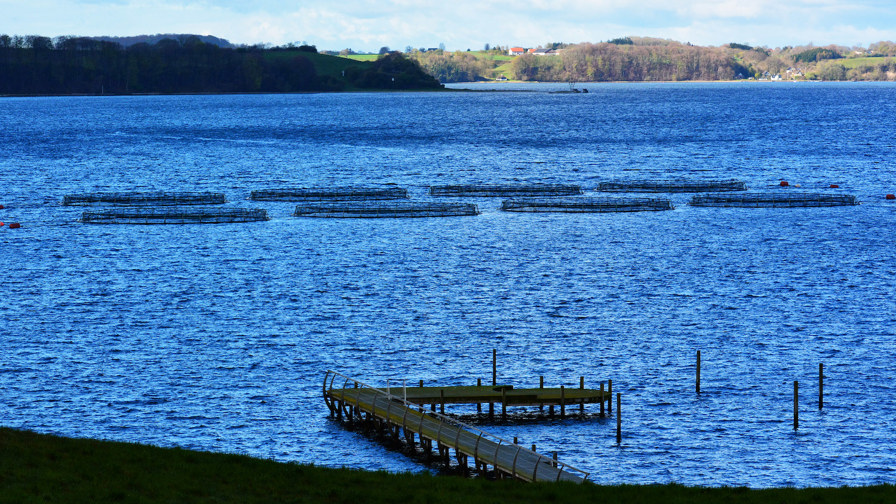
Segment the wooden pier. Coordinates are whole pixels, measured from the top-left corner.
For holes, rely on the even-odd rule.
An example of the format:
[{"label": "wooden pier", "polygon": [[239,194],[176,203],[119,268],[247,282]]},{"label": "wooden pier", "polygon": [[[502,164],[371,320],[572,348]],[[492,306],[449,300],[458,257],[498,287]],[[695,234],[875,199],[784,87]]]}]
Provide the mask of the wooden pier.
[{"label": "wooden pier", "polygon": [[[431,454],[434,446],[445,463],[449,463],[452,449],[460,467],[466,472],[469,468],[468,462],[471,457],[476,471],[485,474],[490,466],[495,475],[529,481],[568,481],[581,483],[587,480],[588,473],[513,443],[435,411],[436,405],[465,404],[501,403],[504,412],[507,405],[537,405],[560,406],[562,413],[567,405],[602,402],[612,396],[601,391],[582,389],[516,389],[506,386],[434,387],[399,387],[385,390],[373,387],[333,371],[327,371],[323,385],[323,396],[332,416],[349,423],[362,422],[390,435],[397,441],[403,436],[410,447],[419,442],[425,453]],[[423,405],[431,405],[431,411],[425,411]]]}]

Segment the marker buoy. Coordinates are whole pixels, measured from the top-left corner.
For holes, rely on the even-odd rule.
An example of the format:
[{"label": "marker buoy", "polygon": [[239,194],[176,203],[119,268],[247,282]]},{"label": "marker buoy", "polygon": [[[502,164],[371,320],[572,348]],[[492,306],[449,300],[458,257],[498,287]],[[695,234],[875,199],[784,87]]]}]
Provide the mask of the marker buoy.
[{"label": "marker buoy", "polygon": [[830,188],[834,188],[835,189],[841,187],[837,184],[830,184]]},{"label": "marker buoy", "polygon": [[2,205],[0,205],[0,210],[4,209],[5,207]]},{"label": "marker buoy", "polygon": [[21,227],[20,223],[14,222],[15,223],[11,223],[9,226],[10,229],[17,229]]},{"label": "marker buoy", "polygon": [[896,194],[887,194],[886,197],[887,200],[896,200]]},{"label": "marker buoy", "polygon": [[780,185],[781,187],[785,187],[789,186],[789,183],[786,181],[781,180]]},{"label": "marker buoy", "polygon": [[2,222],[0,222],[0,227],[4,226],[4,223]]}]

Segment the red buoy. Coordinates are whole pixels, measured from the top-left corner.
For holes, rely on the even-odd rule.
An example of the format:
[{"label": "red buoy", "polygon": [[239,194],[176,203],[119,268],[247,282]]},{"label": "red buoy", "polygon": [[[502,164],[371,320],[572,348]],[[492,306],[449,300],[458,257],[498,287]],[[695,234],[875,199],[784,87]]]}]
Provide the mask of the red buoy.
[{"label": "red buoy", "polygon": [[10,230],[11,229],[17,229],[21,227],[20,223],[14,222],[9,225]]},{"label": "red buoy", "polygon": [[896,194],[887,194],[886,197],[887,200],[896,200]]},{"label": "red buoy", "polygon": [[4,223],[2,222],[0,222],[0,227],[4,226]]},{"label": "red buoy", "polygon": [[834,188],[835,189],[840,187],[840,186],[836,184],[832,184],[831,183],[830,188]]},{"label": "red buoy", "polygon": [[789,183],[786,181],[781,180],[780,185],[781,187],[785,187],[789,186]]},{"label": "red buoy", "polygon": [[0,205],[0,210],[4,209],[5,207],[2,205]]}]

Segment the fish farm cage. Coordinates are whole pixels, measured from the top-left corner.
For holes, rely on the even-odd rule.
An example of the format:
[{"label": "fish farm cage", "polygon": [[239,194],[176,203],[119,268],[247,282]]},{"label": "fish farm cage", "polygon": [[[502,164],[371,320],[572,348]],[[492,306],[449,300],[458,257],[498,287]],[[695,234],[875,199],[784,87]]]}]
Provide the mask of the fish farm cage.
[{"label": "fish farm cage", "polygon": [[503,201],[501,210],[512,212],[556,212],[579,213],[628,212],[673,210],[674,206],[669,200],[657,198],[621,198],[599,197],[582,197],[580,198],[538,199],[516,199]]},{"label": "fish farm cage", "polygon": [[407,201],[361,201],[357,202],[302,204],[296,206],[294,217],[357,218],[406,218],[429,217],[474,216],[479,214],[478,208],[475,204],[463,203],[442,203]]},{"label": "fish farm cage", "polygon": [[711,192],[746,191],[746,185],[743,181],[733,180],[708,180],[704,181],[682,180],[644,180],[603,182],[598,184],[596,190],[600,192],[645,192],[668,193],[688,193]]},{"label": "fish farm cage", "polygon": [[689,203],[691,206],[706,207],[737,207],[760,208],[815,207],[850,206],[859,204],[855,196],[838,194],[804,193],[749,193],[722,195],[694,195]]},{"label": "fish farm cage", "polygon": [[147,208],[121,209],[94,211],[84,211],[80,220],[82,223],[95,224],[209,224],[254,222],[270,220],[265,209],[228,208],[205,208],[193,207],[191,208],[171,208],[161,209]]},{"label": "fish farm cage", "polygon": [[541,197],[581,195],[583,192],[580,186],[576,185],[547,184],[525,185],[502,185],[487,184],[483,185],[457,185],[429,186],[431,196],[450,197]]},{"label": "fish farm cage", "polygon": [[99,192],[95,193],[76,194],[64,196],[62,204],[66,206],[81,206],[102,205],[125,206],[171,206],[194,205],[210,205],[227,203],[224,193],[202,192]]},{"label": "fish farm cage", "polygon": [[379,200],[408,199],[408,193],[406,189],[397,187],[382,188],[368,187],[334,187],[332,188],[292,188],[257,190],[251,192],[250,199],[258,201],[288,201],[292,202],[311,201],[356,201]]}]

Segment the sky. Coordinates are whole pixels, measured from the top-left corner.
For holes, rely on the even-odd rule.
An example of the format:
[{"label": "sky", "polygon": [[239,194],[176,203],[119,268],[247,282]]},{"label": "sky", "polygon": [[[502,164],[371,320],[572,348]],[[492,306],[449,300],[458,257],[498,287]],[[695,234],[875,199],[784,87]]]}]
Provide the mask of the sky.
[{"label": "sky", "polygon": [[408,47],[444,47],[449,50],[483,49],[484,45],[535,47],[551,42],[598,42],[626,36],[656,37],[712,47],[733,42],[772,48],[786,46],[819,45],[865,46],[879,41],[896,40],[896,0],[510,0],[454,0],[438,2],[427,0],[218,0],[0,0],[0,34],[53,36],[124,36],[163,33],[213,35],[237,44],[263,44],[282,45],[294,42],[313,44],[322,50],[339,50],[349,48],[359,52],[376,52],[382,47],[403,51]]}]

